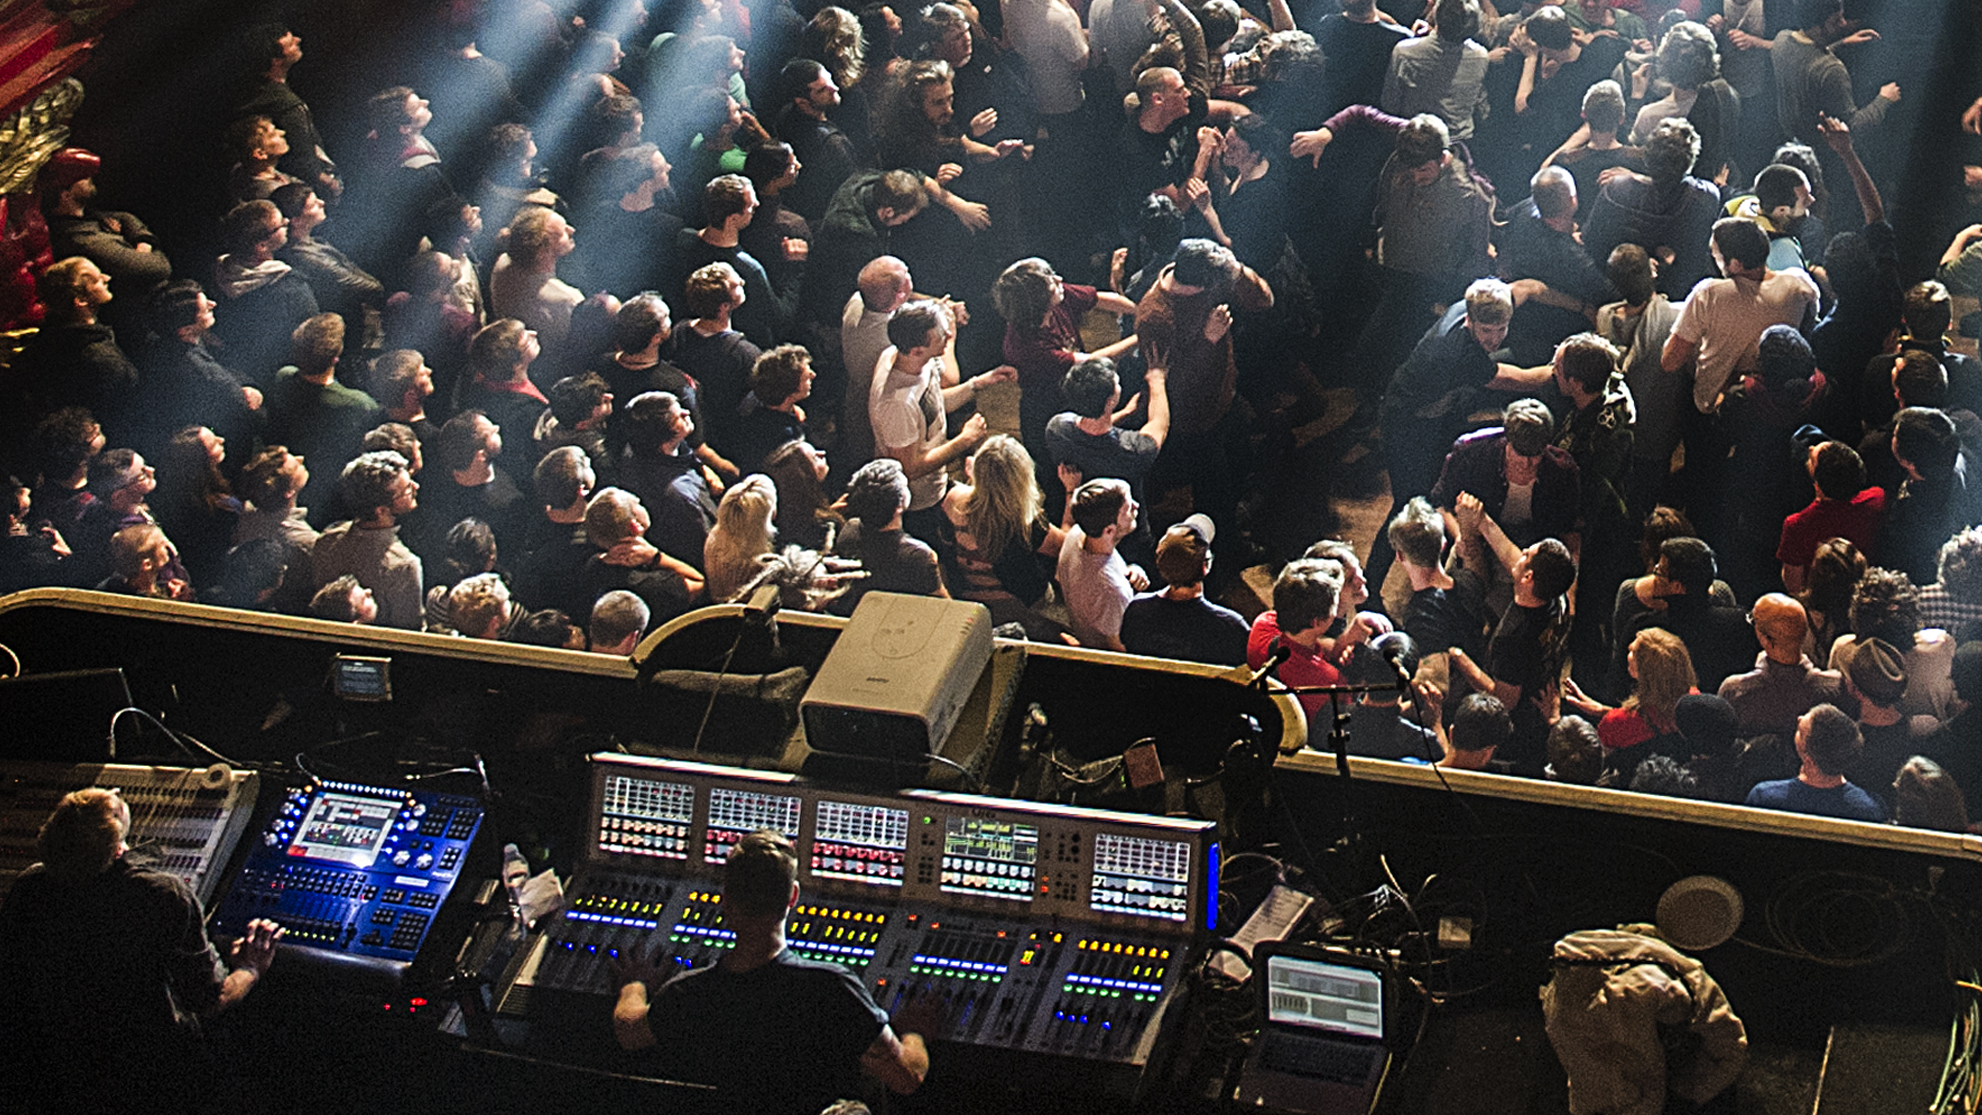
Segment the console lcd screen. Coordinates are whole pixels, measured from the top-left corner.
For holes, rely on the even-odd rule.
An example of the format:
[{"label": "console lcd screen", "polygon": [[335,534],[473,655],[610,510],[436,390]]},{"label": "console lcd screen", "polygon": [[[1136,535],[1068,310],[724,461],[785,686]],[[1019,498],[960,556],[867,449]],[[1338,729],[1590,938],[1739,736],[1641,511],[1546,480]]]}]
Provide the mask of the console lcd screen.
[{"label": "console lcd screen", "polygon": [[371,868],[391,829],[401,806],[398,802],[325,791],[312,804],[287,852],[289,856],[336,862],[362,869]]},{"label": "console lcd screen", "polygon": [[896,887],[903,886],[907,843],[908,811],[875,805],[862,805],[821,799],[817,805],[810,869],[814,876]]},{"label": "console lcd screen", "polygon": [[986,818],[954,816],[947,818],[939,889],[945,892],[1030,902],[1036,870],[1039,833],[1037,826]]},{"label": "console lcd screen", "polygon": [[724,864],[731,848],[750,832],[764,828],[772,829],[794,839],[798,835],[802,799],[796,796],[714,787],[709,793],[707,826],[705,834],[705,863]]},{"label": "console lcd screen", "polygon": [[391,699],[390,658],[339,654],[335,656],[332,675],[333,691],[340,698],[357,701],[387,701]]},{"label": "console lcd screen", "polygon": [[1090,907],[1094,912],[1124,914],[1180,922],[1188,919],[1191,848],[1188,843],[1099,832],[1094,838],[1092,884],[1090,891]]}]

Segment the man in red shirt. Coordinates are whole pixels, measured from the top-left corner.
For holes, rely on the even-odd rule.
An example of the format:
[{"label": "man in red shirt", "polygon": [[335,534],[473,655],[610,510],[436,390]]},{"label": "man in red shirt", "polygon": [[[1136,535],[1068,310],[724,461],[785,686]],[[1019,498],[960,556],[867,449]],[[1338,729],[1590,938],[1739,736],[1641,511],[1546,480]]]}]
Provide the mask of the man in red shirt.
[{"label": "man in red shirt", "polygon": [[1879,487],[1867,487],[1864,464],[1858,453],[1846,444],[1831,439],[1810,448],[1807,465],[1818,493],[1808,506],[1790,516],[1783,524],[1777,553],[1783,584],[1790,593],[1801,592],[1818,544],[1832,537],[1846,537],[1870,558],[1886,506],[1886,492]]}]

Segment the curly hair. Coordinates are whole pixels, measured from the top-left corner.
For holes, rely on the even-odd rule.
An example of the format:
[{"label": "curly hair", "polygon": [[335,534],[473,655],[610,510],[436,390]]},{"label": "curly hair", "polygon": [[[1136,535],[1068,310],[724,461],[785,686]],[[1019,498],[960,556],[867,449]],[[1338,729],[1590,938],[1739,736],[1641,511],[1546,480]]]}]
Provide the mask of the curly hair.
[{"label": "curly hair", "polygon": [[829,5],[819,10],[807,25],[801,37],[800,57],[816,60],[824,66],[842,90],[848,89],[859,82],[865,73],[865,44],[859,19],[851,12],[838,6]]},{"label": "curly hair", "polygon": [[1673,117],[1662,120],[1645,142],[1643,160],[1647,172],[1655,182],[1668,183],[1676,182],[1691,172],[1700,152],[1701,140],[1693,125],[1683,118]]},{"label": "curly hair", "polygon": [[1859,581],[1851,602],[1849,616],[1853,632],[1861,639],[1876,637],[1903,649],[1912,647],[1920,627],[1917,591],[1907,573],[1880,567],[1870,567]]},{"label": "curly hair", "polygon": [[1677,89],[1692,90],[1718,76],[1718,56],[1713,32],[1701,23],[1683,20],[1668,31],[1657,48],[1656,67],[1658,74]]},{"label": "curly hair", "polygon": [[1957,600],[1974,601],[1982,598],[1982,527],[1971,526],[1955,534],[1941,547],[1938,557],[1937,579],[1943,588]]}]

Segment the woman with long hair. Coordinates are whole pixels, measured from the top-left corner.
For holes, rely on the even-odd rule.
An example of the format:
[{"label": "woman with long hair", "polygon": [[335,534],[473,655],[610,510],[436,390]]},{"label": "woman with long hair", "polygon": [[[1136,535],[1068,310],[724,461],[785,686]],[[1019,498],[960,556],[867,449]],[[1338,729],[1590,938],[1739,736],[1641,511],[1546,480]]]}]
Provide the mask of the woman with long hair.
[{"label": "woman with long hair", "polygon": [[717,509],[716,521],[704,544],[704,569],[710,602],[729,603],[763,568],[765,559],[773,555],[774,519],[778,511],[777,488],[770,477],[752,473],[727,489]]},{"label": "woman with long hair", "polygon": [[1068,370],[1080,361],[1098,358],[1117,359],[1136,350],[1138,337],[1134,334],[1087,352],[1080,331],[1082,319],[1095,308],[1118,316],[1135,313],[1135,304],[1120,294],[1081,284],[1067,284],[1044,258],[1028,257],[1009,264],[992,286],[992,302],[1006,322],[1002,356],[1017,369],[1020,388],[1020,436],[1029,448],[1043,453],[1046,423],[1056,414],[1069,409],[1060,385]]},{"label": "woman with long hair", "polygon": [[784,444],[766,457],[764,467],[776,490],[775,530],[781,540],[821,551],[830,546],[831,536],[845,521],[836,506],[826,498],[824,483],[829,471],[826,454],[804,439],[797,439]]},{"label": "woman with long hair", "polygon": [[[812,59],[824,66],[840,91],[840,103],[827,111],[828,118],[845,133],[863,160],[872,152],[870,87],[866,39],[861,19],[846,8],[828,5],[814,15],[802,35],[798,57]],[[885,79],[887,63],[893,58],[893,44],[890,38],[882,47],[880,75]]]},{"label": "woman with long hair", "polygon": [[1828,660],[1832,644],[1852,630],[1849,613],[1858,586],[1870,564],[1853,542],[1841,537],[1834,537],[1819,543],[1805,577],[1803,589],[1795,595],[1805,609],[1808,628],[1804,649],[1813,661]]},{"label": "woman with long hair", "polygon": [[149,503],[161,526],[179,550],[181,560],[197,586],[215,581],[244,507],[221,470],[227,442],[205,426],[187,426],[174,434],[164,449],[158,464],[158,486]]},{"label": "woman with long hair", "polygon": [[1660,627],[1647,627],[1632,639],[1627,650],[1627,667],[1634,689],[1619,708],[1608,708],[1584,696],[1571,680],[1564,683],[1564,702],[1589,716],[1601,716],[1597,728],[1607,770],[1621,774],[1625,783],[1641,760],[1655,753],[1672,753],[1681,761],[1690,757],[1676,721],[1676,706],[1681,698],[1697,691],[1697,679],[1688,648],[1678,636]]},{"label": "woman with long hair", "polygon": [[1045,596],[1053,566],[1065,537],[1065,531],[1046,522],[1032,458],[1017,440],[1007,435],[993,435],[966,460],[966,483],[952,486],[942,503],[942,547],[951,577],[951,589],[958,598],[983,602],[992,612],[994,623],[1021,622],[1031,632],[1052,627],[1033,610]]}]

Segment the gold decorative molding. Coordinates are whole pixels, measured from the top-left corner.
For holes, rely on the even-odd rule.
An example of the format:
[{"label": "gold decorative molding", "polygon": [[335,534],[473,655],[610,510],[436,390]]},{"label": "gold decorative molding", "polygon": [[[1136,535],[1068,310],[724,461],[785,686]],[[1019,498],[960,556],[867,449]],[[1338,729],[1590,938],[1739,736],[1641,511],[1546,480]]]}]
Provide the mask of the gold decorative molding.
[{"label": "gold decorative molding", "polygon": [[67,123],[82,102],[85,92],[80,80],[70,77],[54,83],[37,95],[34,100],[0,124],[0,195],[18,193],[31,188],[39,172],[64,145],[71,133]]}]

